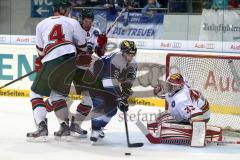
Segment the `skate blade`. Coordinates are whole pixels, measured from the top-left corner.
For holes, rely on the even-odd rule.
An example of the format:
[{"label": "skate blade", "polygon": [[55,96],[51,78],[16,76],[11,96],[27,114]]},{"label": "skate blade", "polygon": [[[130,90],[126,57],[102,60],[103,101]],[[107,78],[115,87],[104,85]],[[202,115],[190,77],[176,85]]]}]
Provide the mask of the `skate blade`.
[{"label": "skate blade", "polygon": [[26,141],[29,142],[40,143],[44,143],[49,141],[48,136],[42,136],[38,137],[27,137]]},{"label": "skate blade", "polygon": [[70,137],[71,136],[55,136],[55,140],[57,141],[64,142],[71,142],[72,141]]},{"label": "skate blade", "polygon": [[87,134],[80,134],[75,132],[71,132],[71,136],[77,138],[87,138]]}]

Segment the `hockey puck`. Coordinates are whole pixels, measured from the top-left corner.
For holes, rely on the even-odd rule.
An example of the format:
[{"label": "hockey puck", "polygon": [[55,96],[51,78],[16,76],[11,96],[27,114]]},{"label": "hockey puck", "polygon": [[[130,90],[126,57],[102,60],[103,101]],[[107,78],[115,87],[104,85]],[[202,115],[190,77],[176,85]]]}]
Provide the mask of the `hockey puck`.
[{"label": "hockey puck", "polygon": [[128,152],[126,152],[125,155],[129,155],[128,156],[132,154]]}]

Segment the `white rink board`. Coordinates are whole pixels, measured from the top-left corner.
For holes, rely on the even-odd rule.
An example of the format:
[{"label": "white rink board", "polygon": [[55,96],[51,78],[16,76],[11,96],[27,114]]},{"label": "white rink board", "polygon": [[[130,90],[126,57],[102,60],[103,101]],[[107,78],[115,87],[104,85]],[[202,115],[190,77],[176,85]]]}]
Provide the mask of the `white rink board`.
[{"label": "white rink board", "polygon": [[[0,60],[1,64],[0,73],[0,84],[2,85],[11,81],[29,72],[34,68],[34,64],[33,60],[34,58],[37,54],[35,47],[35,45],[4,45],[0,44]],[[174,51],[166,49],[167,50],[152,50],[138,49],[138,53],[136,57],[137,62],[140,63],[156,63],[161,65],[165,65],[166,55],[168,53],[201,54],[224,54],[224,53],[202,52],[178,51]],[[30,87],[32,83],[33,77],[28,77],[15,83],[6,88],[10,89],[23,89],[28,90]],[[229,55],[235,55],[237,56],[239,54],[226,54]]]}]

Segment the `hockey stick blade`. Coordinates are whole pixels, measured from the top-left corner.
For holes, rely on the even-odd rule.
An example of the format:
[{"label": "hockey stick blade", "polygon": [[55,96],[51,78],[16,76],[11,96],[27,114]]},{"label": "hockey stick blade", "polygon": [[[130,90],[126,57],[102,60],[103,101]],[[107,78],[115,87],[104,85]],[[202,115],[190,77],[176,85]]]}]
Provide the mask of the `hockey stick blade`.
[{"label": "hockey stick blade", "polygon": [[161,142],[161,138],[157,138],[150,134],[150,133],[144,125],[143,123],[138,120],[135,124],[136,124],[136,125],[140,130],[146,137],[149,141],[151,143],[156,144],[160,144]]},{"label": "hockey stick blade", "polygon": [[131,148],[143,147],[144,144],[142,143],[131,143],[133,144],[128,144],[128,147]]},{"label": "hockey stick blade", "polygon": [[126,112],[124,110],[123,114],[124,114],[125,129],[126,133],[127,145],[129,148],[133,148],[142,147],[143,145],[143,143],[130,143],[128,129],[127,120],[126,116]]}]

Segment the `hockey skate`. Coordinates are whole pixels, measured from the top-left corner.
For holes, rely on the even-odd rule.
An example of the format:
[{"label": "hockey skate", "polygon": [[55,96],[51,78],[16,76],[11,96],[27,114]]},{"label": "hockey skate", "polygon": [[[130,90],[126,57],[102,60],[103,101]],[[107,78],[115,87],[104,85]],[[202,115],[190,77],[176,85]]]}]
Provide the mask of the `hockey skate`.
[{"label": "hockey skate", "polygon": [[62,141],[72,141],[69,139],[70,133],[70,131],[69,124],[65,122],[62,122],[60,125],[60,129],[56,132],[54,132],[55,140]]},{"label": "hockey skate", "polygon": [[72,116],[70,128],[71,134],[71,136],[83,138],[86,138],[87,136],[87,131],[81,128],[81,126],[77,123],[75,122],[75,118],[73,117]]},{"label": "hockey skate", "polygon": [[98,138],[103,139],[105,135],[103,131],[103,129],[99,129],[101,130],[92,130],[91,136],[90,139],[91,140],[93,145],[96,144],[96,142],[100,139]]},{"label": "hockey skate", "polygon": [[41,121],[39,125],[38,124],[38,128],[37,131],[33,132],[31,132],[27,133],[27,141],[30,142],[47,142],[48,140],[48,133],[47,122],[45,121]]}]

